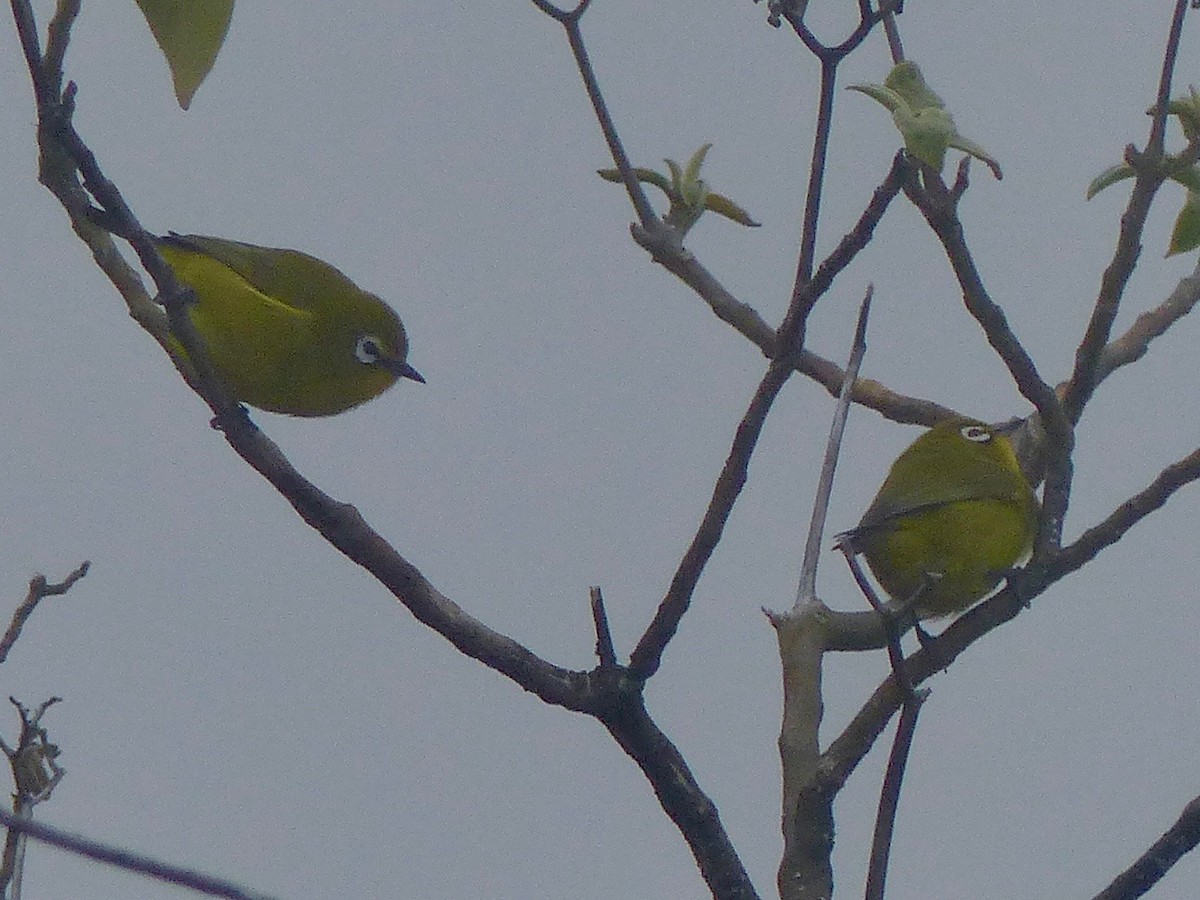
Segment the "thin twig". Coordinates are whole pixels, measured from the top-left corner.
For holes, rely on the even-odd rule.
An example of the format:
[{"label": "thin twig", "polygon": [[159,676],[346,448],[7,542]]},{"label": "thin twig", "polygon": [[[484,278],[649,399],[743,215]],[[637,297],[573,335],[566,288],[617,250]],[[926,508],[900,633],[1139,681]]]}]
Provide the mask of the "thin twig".
[{"label": "thin twig", "polygon": [[1054,390],[1040,375],[1033,361],[1010,327],[1002,309],[989,296],[971,254],[957,210],[960,193],[948,190],[937,174],[926,171],[924,188],[914,178],[905,184],[905,193],[919,209],[942,244],[960,287],[965,306],[982,328],[989,343],[1006,366],[1018,389],[1038,410],[1046,438],[1043,457],[1047,460],[1041,524],[1035,541],[1034,559],[1045,559],[1058,548],[1069,500],[1073,468],[1071,458],[1074,443],[1073,424]]},{"label": "thin twig", "polygon": [[798,305],[801,293],[811,278],[814,259],[829,140],[831,133],[838,61],[822,59],[818,97],[817,122],[811,154],[808,184],[803,217],[799,254],[793,287],[791,307]]},{"label": "thin twig", "polygon": [[569,11],[558,8],[546,0],[531,0],[538,9],[563,25],[579,73],[615,165],[620,174],[641,225],[645,229],[665,228],[657,218],[641,184],[637,178],[606,103],[582,36],[580,21],[592,0],[581,0],[574,9]]},{"label": "thin twig", "polygon": [[1021,393],[1040,411],[1048,429],[1054,419],[1062,420],[1062,412],[1055,391],[1040,375],[1035,364],[1012,330],[1000,306],[993,301],[985,287],[966,240],[963,225],[958,215],[956,201],[938,178],[926,178],[927,187],[921,187],[913,177],[905,185],[906,194],[922,213],[941,243],[959,284],[965,306],[982,328],[988,341],[1006,366]]},{"label": "thin twig", "polygon": [[891,11],[883,14],[882,20],[893,64],[897,64],[905,59],[904,51],[895,14]]},{"label": "thin twig", "polygon": [[795,607],[816,598],[816,573],[822,545],[829,502],[850,404],[852,388],[866,352],[866,330],[874,285],[868,285],[859,313],[843,384],[835,410],[814,500],[795,603]]},{"label": "thin twig", "polygon": [[[906,663],[901,644],[901,635],[897,625],[896,615],[879,598],[858,560],[856,551],[851,548],[848,542],[840,544],[839,548],[842,552],[856,584],[881,622],[886,639],[886,648],[889,658],[890,666],[897,682],[905,692],[911,694],[914,690],[914,685],[907,672]],[[913,603],[906,604],[902,614],[909,616],[909,611],[917,598],[913,597]]]},{"label": "thin twig", "polygon": [[546,0],[531,0],[537,8],[547,15],[564,24],[572,20],[577,21],[586,11],[592,0],[581,0],[573,10],[560,9]]},{"label": "thin twig", "polygon": [[1200,261],[1192,274],[1182,279],[1166,300],[1154,308],[1139,315],[1131,326],[1119,337],[1113,340],[1104,348],[1096,367],[1096,381],[1100,382],[1118,369],[1142,358],[1146,353],[1151,342],[1167,332],[1170,327],[1193,310],[1200,299]]},{"label": "thin twig", "polygon": [[885,178],[873,193],[871,199],[851,230],[842,238],[832,252],[823,260],[792,301],[778,331],[778,342],[781,353],[793,352],[803,347],[805,323],[811,310],[832,286],[836,278],[868,244],[880,220],[909,177],[910,168],[903,154],[897,152]]},{"label": "thin twig", "polygon": [[223,879],[201,873],[193,869],[178,866],[135,853],[115,846],[98,842],[57,828],[20,817],[0,807],[0,825],[27,835],[31,838],[73,853],[168,883],[190,889],[209,896],[228,898],[232,900],[272,900],[268,895],[248,890]]},{"label": "thin twig", "polygon": [[732,447],[716,483],[707,509],[699,527],[677,569],[667,593],[630,657],[630,669],[637,678],[648,679],[657,671],[664,651],[688,608],[697,582],[719,541],[734,505],[746,482],[749,463],[772,405],[791,373],[791,367],[776,361],[768,367],[737,429]]},{"label": "thin twig", "polygon": [[589,589],[590,604],[596,636],[597,636],[596,651],[600,667],[611,669],[616,667],[616,655],[603,598],[600,586],[594,586]]},{"label": "thin twig", "polygon": [[1200,448],[1187,456],[1164,468],[1150,485],[1124,502],[1100,523],[1088,529],[1073,543],[1065,547],[1047,562],[1047,582],[1053,582],[1078,569],[1097,556],[1102,550],[1118,541],[1134,526],[1166,503],[1182,487],[1200,479]]},{"label": "thin twig", "polygon": [[43,575],[36,575],[30,580],[26,597],[14,612],[8,628],[0,639],[0,663],[4,662],[19,636],[24,625],[40,601],[45,597],[65,594],[76,582],[87,574],[90,566],[90,561],[84,561],[61,582],[54,584],[48,583]]},{"label": "thin twig", "polygon": [[868,0],[858,0],[860,18],[855,27],[841,43],[834,45],[826,45],[808,28],[803,15],[807,3],[797,4],[791,8],[779,9],[781,13],[810,52],[820,60],[830,59],[838,61],[848,55],[856,49],[886,14],[899,12],[904,0],[884,0],[878,10],[873,10]]},{"label": "thin twig", "polygon": [[865,892],[865,900],[883,900],[884,892],[900,792],[920,710],[929,693],[927,689],[907,693],[894,739],[881,791],[874,831]]}]

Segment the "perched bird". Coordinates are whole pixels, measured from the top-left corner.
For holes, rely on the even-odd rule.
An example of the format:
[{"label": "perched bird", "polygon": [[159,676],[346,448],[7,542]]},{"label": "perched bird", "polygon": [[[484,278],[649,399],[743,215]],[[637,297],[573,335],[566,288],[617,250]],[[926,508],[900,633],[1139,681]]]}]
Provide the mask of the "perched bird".
[{"label": "perched bird", "polygon": [[323,416],[339,413],[375,397],[403,377],[423,383],[423,377],[407,362],[408,340],[399,316],[380,298],[361,289],[336,268],[316,258],[294,250],[276,249],[212,237],[172,234],[155,240],[159,251],[180,282],[192,289],[195,301],[187,309],[192,322],[206,346],[216,374],[235,399],[261,409],[298,416]]},{"label": "perched bird", "polygon": [[886,478],[858,526],[837,536],[838,546],[863,555],[876,579],[894,601],[910,603],[919,618],[935,618],[961,612],[996,589],[1007,574],[1029,556],[1036,533],[1040,508],[1033,490],[1021,470],[1008,435],[1013,426],[990,426],[971,420],[957,419],[941,423],[918,438],[894,462]]}]

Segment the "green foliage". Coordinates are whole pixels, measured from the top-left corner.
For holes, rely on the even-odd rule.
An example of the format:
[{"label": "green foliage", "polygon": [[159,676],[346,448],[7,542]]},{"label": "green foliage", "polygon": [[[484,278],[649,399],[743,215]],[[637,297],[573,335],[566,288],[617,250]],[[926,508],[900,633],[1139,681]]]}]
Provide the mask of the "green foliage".
[{"label": "green foliage", "polygon": [[[675,160],[668,158],[664,161],[670,173],[670,178],[651,169],[637,167],[632,170],[637,181],[657,186],[669,198],[670,206],[664,220],[684,234],[696,223],[704,211],[708,210],[745,226],[756,227],[760,225],[742,208],[728,197],[710,191],[706,182],[699,177],[705,156],[712,145],[708,143],[700,147],[689,159],[686,166],[680,166]],[[600,169],[598,175],[609,182],[619,183],[623,180],[618,169]]]},{"label": "green foliage", "polygon": [[225,38],[232,15],[234,0],[136,0],[171,70],[177,100],[183,109],[187,109],[197,89],[211,69]]},{"label": "green foliage", "polygon": [[1190,251],[1200,247],[1200,193],[1189,190],[1184,205],[1177,218],[1173,229],[1168,250],[1166,255],[1169,256]]},{"label": "green foliage", "polygon": [[916,63],[904,60],[894,66],[882,85],[869,83],[850,85],[849,89],[863,93],[877,101],[892,113],[893,119],[904,140],[907,152],[940,173],[944,164],[947,149],[957,149],[984,162],[998,179],[1002,177],[1000,166],[982,147],[959,133],[950,114],[941,98],[926,83]]},{"label": "green foliage", "polygon": [[[1200,248],[1200,170],[1194,162],[1200,150],[1200,95],[1194,86],[1189,86],[1188,95],[1168,101],[1167,114],[1177,121],[1188,143],[1184,150],[1177,154],[1164,154],[1158,172],[1166,179],[1174,181],[1187,189],[1187,196],[1175,223],[1166,255],[1170,256]],[[1124,162],[1104,170],[1089,183],[1086,196],[1089,200],[1106,188],[1121,181],[1137,177],[1138,172],[1130,162]],[[1146,113],[1153,116],[1157,111],[1151,107]]]}]

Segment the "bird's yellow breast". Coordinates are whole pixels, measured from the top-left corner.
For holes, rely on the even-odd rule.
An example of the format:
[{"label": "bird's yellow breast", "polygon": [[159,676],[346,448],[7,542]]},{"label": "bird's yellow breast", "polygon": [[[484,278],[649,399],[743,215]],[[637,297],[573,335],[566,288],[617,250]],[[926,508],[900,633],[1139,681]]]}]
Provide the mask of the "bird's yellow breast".
[{"label": "bird's yellow breast", "polygon": [[902,600],[916,597],[915,608],[921,618],[945,616],[964,609],[996,589],[1009,570],[1023,562],[1031,550],[1036,510],[1020,499],[978,499],[946,503],[896,518],[891,525],[863,541],[862,551],[876,579],[891,597]]}]

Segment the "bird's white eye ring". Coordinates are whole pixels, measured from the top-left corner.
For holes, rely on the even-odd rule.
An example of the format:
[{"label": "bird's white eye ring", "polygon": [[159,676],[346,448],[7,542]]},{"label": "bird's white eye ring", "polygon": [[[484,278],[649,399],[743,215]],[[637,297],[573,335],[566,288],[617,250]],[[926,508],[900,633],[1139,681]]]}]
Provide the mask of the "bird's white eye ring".
[{"label": "bird's white eye ring", "polygon": [[986,443],[992,440],[993,434],[988,428],[978,425],[967,425],[960,428],[960,435],[967,440],[978,443]]},{"label": "bird's white eye ring", "polygon": [[356,339],[354,350],[355,357],[359,362],[369,365],[377,363],[382,357],[381,343],[378,338],[372,335],[361,335]]}]

